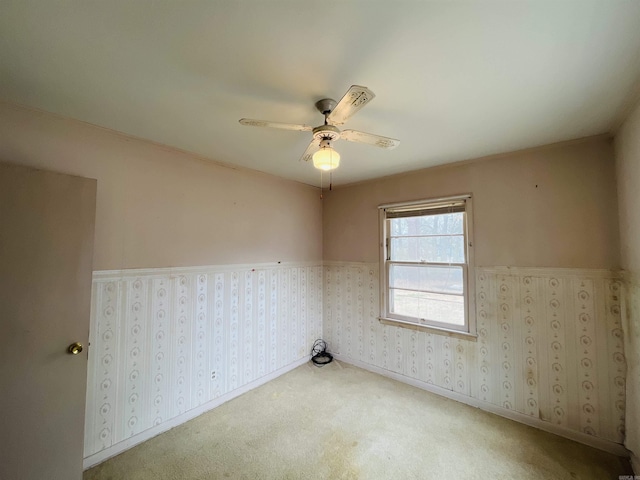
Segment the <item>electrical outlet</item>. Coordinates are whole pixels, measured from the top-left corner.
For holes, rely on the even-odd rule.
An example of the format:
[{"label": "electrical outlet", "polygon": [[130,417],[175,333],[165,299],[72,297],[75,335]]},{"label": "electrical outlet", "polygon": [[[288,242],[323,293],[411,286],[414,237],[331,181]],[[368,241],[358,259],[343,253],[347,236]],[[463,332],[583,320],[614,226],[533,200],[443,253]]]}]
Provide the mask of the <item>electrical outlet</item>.
[{"label": "electrical outlet", "polygon": [[217,378],[217,373],[214,369],[211,373],[211,380],[216,380]]}]

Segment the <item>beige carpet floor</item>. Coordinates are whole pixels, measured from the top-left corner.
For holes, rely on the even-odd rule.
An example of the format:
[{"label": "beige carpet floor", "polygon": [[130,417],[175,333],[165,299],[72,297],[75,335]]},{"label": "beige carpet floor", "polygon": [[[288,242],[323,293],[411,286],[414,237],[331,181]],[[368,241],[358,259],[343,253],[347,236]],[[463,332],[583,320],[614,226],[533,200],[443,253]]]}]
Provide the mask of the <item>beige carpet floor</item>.
[{"label": "beige carpet floor", "polygon": [[632,474],[628,462],[621,458],[482,411],[355,367],[335,362],[320,369],[308,363],[207,413],[127,451],[85,472],[84,480],[307,479],[504,479],[515,480],[538,479],[618,479],[619,475]]}]

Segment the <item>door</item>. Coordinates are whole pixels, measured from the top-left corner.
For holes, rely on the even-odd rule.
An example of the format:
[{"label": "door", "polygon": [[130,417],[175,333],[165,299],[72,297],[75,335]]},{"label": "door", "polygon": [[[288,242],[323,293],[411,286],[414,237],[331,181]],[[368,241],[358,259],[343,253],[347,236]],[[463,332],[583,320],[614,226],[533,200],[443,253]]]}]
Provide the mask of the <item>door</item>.
[{"label": "door", "polygon": [[[82,478],[83,440],[94,226],[96,180],[83,178],[0,163],[0,478],[20,480],[73,480]],[[67,350],[75,342],[82,344],[82,351],[75,355]]]}]

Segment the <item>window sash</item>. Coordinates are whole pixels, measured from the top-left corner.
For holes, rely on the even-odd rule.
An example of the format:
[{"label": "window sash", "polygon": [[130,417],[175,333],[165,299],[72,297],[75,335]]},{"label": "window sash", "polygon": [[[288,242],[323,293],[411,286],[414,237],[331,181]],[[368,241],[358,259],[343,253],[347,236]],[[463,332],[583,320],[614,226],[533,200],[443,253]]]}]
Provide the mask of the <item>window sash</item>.
[{"label": "window sash", "polygon": [[446,205],[438,207],[428,208],[422,207],[421,209],[403,210],[387,210],[387,219],[412,217],[416,217],[430,215],[437,215],[451,213],[459,213],[465,211],[465,204],[458,204]]},{"label": "window sash", "polygon": [[[457,294],[443,293],[439,291],[426,289],[420,290],[416,290],[421,292],[463,297],[464,319],[463,325],[459,325],[430,318],[421,318],[404,315],[393,312],[393,304],[392,291],[395,288],[390,286],[390,272],[393,265],[427,266],[431,265],[439,267],[449,265],[430,262],[426,263],[418,262],[402,262],[386,261],[385,269],[386,283],[386,292],[384,293],[386,297],[386,317],[420,325],[431,325],[441,328],[465,332],[469,332],[469,318],[468,311],[469,307],[468,270],[468,265],[459,263],[450,265],[462,268],[463,278],[462,282],[463,288],[462,294]],[[404,291],[409,289],[400,289]]]},{"label": "window sash", "polygon": [[[447,250],[448,258],[461,258],[457,254],[462,253],[462,257],[466,263],[467,256],[466,241],[466,237],[463,232],[462,234],[434,235],[424,235],[420,236],[410,235],[401,236],[389,235],[387,247],[388,253],[387,258],[389,261],[418,263],[451,264],[464,263],[453,260],[440,260],[434,259],[440,255],[435,254],[444,252],[438,252],[439,247],[443,246],[438,240],[443,239],[448,239],[449,245],[444,245]],[[415,249],[415,252],[406,252],[410,255],[401,255],[403,247],[411,250]],[[411,255],[420,252],[424,253],[424,258],[418,255]],[[417,239],[429,239],[423,242]],[[434,242],[430,239],[438,239]],[[395,245],[398,250],[394,249]]]},{"label": "window sash", "polygon": [[[380,225],[383,242],[381,242],[381,261],[384,268],[381,277],[381,285],[383,289],[381,297],[382,314],[386,318],[410,324],[439,328],[449,331],[455,331],[475,335],[475,316],[472,310],[474,304],[473,293],[473,280],[469,275],[469,268],[472,264],[471,239],[471,195],[462,195],[431,201],[412,202],[400,204],[380,205]],[[435,318],[419,318],[396,313],[392,313],[394,288],[390,286],[390,272],[393,265],[428,266],[440,267],[449,266],[462,268],[462,294],[449,294],[426,289],[422,292],[463,298],[464,320],[463,325],[444,322]],[[464,254],[464,262],[405,261],[391,260],[391,239],[406,238],[407,236],[391,236],[391,219],[397,218],[416,217],[428,215],[437,215],[464,212],[463,221],[463,234],[410,235],[414,236],[463,236]]]},{"label": "window sash", "polygon": [[437,215],[436,214],[464,212],[466,209],[466,202],[471,198],[470,195],[462,195],[464,196],[453,197],[431,201],[407,202],[409,203],[383,205],[379,207],[384,210],[387,218],[400,218],[410,216]]}]

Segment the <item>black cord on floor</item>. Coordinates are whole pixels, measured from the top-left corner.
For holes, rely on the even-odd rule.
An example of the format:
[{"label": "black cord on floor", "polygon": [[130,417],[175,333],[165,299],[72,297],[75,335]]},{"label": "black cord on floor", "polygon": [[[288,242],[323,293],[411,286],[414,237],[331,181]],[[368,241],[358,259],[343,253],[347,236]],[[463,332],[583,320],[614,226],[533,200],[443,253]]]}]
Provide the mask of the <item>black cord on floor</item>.
[{"label": "black cord on floor", "polygon": [[326,342],[321,339],[317,339],[314,343],[312,348],[311,355],[311,360],[316,367],[321,367],[329,363],[333,360],[333,356],[326,351],[327,347]]}]

